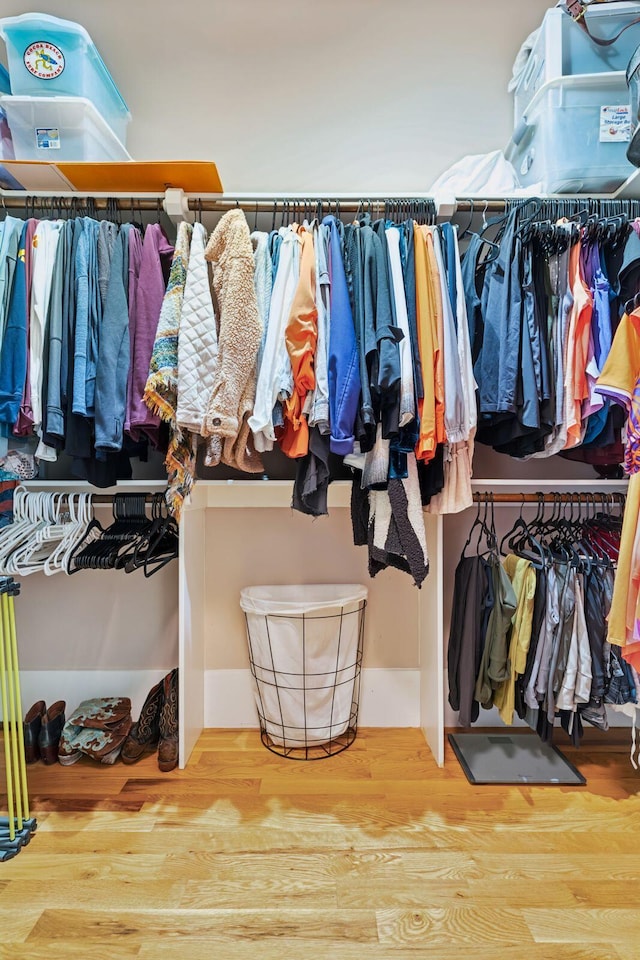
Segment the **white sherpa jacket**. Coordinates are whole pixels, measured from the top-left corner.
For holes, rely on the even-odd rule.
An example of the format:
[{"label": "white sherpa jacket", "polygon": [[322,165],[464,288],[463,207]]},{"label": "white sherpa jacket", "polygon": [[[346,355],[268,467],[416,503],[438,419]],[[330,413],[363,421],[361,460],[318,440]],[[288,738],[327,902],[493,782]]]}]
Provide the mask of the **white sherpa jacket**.
[{"label": "white sherpa jacket", "polygon": [[256,369],[262,331],[254,284],[254,260],[249,228],[242,210],[234,209],[223,216],[210,238],[204,255],[213,267],[213,287],[218,316],[218,359],[216,373],[203,424],[203,435],[212,437],[207,462],[214,465],[219,460],[246,472],[261,472],[264,467],[256,454],[246,421],[253,409],[256,387]]}]

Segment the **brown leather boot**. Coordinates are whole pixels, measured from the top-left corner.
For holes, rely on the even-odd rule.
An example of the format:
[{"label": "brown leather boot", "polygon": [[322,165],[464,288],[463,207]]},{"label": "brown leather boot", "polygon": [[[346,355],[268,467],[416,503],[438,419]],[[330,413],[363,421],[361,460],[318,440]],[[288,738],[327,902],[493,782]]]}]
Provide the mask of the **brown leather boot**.
[{"label": "brown leather boot", "polygon": [[168,772],[174,769],[178,763],[178,670],[175,669],[163,679],[163,702],[159,720],[160,740],[158,755],[158,767],[163,772]]},{"label": "brown leather boot", "polygon": [[132,764],[136,762],[149,750],[155,750],[160,737],[159,721],[163,700],[163,681],[159,681],[149,692],[143,705],[138,721],[133,726],[123,745],[121,755],[122,762],[126,764]]},{"label": "brown leather boot", "polygon": [[46,712],[46,706],[44,701],[38,701],[30,708],[25,717],[23,726],[24,734],[25,758],[27,764],[32,764],[38,761],[40,757],[39,739],[43,718]]}]

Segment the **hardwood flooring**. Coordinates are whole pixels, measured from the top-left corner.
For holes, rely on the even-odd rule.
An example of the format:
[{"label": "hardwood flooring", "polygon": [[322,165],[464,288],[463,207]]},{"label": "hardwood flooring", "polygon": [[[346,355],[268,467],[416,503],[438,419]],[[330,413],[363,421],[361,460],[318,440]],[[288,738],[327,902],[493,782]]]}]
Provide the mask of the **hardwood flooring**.
[{"label": "hardwood flooring", "polygon": [[640,779],[629,763],[626,731],[617,744],[594,733],[580,751],[562,749],[589,779],[586,787],[472,787],[449,750],[445,770],[438,770],[419,730],[362,730],[351,748],[337,757],[303,764],[270,755],[254,731],[208,731],[201,737],[187,771],[161,775],[153,756],[132,767],[99,767],[86,760],[72,768],[30,766],[29,783],[39,831],[18,857],[0,865],[0,960],[103,960],[212,960],[301,960],[357,960],[405,958],[456,960],[468,949],[475,960],[633,960],[640,958]]}]

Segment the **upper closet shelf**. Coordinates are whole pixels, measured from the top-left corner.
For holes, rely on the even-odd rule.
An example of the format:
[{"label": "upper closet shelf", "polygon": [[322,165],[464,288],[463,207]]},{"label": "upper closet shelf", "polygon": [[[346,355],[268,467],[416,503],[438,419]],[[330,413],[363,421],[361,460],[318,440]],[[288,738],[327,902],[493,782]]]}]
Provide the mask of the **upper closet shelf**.
[{"label": "upper closet shelf", "polygon": [[177,190],[196,195],[220,195],[223,189],[216,163],[204,161],[144,161],[106,162],[66,162],[57,164],[52,162],[3,160],[0,164],[0,189],[3,193],[56,196],[70,194],[111,196],[120,194],[130,197],[137,194],[161,196],[168,190]]}]

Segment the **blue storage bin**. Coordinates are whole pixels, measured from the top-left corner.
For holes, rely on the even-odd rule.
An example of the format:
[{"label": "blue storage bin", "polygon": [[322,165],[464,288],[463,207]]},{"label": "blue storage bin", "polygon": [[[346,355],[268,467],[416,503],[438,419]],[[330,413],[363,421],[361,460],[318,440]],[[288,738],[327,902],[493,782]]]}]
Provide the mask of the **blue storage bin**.
[{"label": "blue storage bin", "polygon": [[12,94],[16,96],[74,96],[86,98],[92,102],[124,146],[126,139],[127,126],[131,118],[128,108],[87,31],[79,24],[44,14],[30,13],[19,16],[0,19],[0,34],[6,42]]}]

